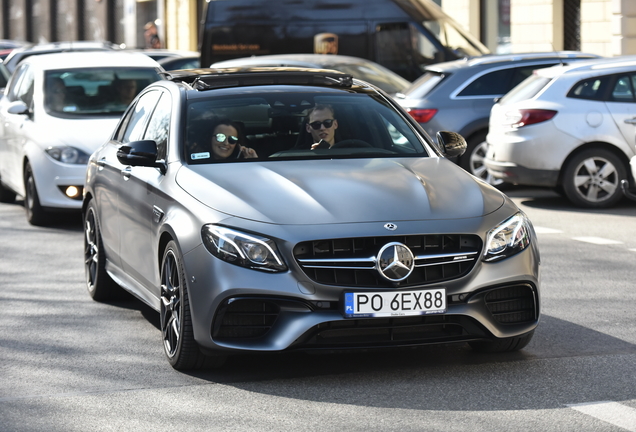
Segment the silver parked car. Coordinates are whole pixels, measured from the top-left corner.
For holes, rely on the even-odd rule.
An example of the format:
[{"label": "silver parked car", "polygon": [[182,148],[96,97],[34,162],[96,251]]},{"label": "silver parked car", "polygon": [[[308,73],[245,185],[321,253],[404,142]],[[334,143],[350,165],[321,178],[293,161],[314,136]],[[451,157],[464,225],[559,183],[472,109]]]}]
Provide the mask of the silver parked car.
[{"label": "silver parked car", "polygon": [[[106,300],[123,287],[159,312],[165,354],[173,368],[182,369],[221,364],[229,354],[291,350],[381,348],[452,342],[468,343],[476,350],[514,352],[530,342],[540,316],[540,258],[531,222],[508,197],[443,157],[459,155],[466,147],[462,137],[451,132],[439,133],[439,148],[391,98],[363,82],[336,71],[294,68],[262,68],[237,71],[205,69],[167,73],[169,79],[149,85],[132,103],[109,140],[89,158],[84,195],[86,284],[94,300]],[[326,138],[316,147],[316,134]]]}]

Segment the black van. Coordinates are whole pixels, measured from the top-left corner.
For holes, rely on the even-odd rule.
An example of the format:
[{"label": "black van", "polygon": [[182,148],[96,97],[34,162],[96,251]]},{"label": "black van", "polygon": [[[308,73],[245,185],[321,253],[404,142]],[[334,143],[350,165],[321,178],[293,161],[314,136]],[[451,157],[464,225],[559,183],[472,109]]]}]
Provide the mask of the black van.
[{"label": "black van", "polygon": [[422,74],[422,68],[430,64],[470,56],[477,56],[489,53],[488,49],[472,36],[465,32],[431,0],[216,0],[208,2],[201,36],[201,67],[208,67],[214,62],[255,55],[298,53],[320,53],[349,55],[369,59],[390,69],[412,81]]}]

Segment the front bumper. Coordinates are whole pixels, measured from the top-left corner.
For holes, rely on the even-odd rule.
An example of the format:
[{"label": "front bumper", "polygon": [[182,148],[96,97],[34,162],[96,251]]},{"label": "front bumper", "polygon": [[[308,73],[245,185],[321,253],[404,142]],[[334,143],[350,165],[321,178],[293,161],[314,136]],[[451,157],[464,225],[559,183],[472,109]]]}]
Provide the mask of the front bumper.
[{"label": "front bumper", "polygon": [[[42,151],[40,155],[30,157],[30,161],[36,185],[39,200],[42,207],[50,209],[72,210],[81,209],[82,205],[82,195],[81,191],[84,184],[86,173],[86,165],[82,164],[74,165],[61,163],[50,158]],[[70,198],[64,194],[63,189],[69,186],[76,186],[80,191],[77,199]]]},{"label": "front bumper", "polygon": [[399,289],[404,291],[445,287],[447,295],[447,310],[445,314],[382,318],[344,318],[341,298],[344,291],[378,291],[378,289],[353,289],[341,286],[325,286],[312,281],[293,264],[288,272],[273,274],[264,273],[235,266],[214,258],[201,246],[185,254],[184,259],[191,302],[191,310],[195,338],[205,352],[273,352],[294,349],[347,349],[407,346],[513,337],[528,333],[537,326],[540,314],[539,275],[539,257],[534,238],[529,248],[501,262],[487,263],[479,261],[468,275],[445,283]]}]

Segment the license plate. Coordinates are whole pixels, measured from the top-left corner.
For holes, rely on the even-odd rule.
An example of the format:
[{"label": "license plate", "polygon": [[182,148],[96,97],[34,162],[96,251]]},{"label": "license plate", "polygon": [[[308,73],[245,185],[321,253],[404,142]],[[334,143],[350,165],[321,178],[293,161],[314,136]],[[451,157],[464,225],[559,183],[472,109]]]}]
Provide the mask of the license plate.
[{"label": "license plate", "polygon": [[411,291],[389,292],[348,292],[344,294],[344,316],[348,318],[369,317],[393,317],[444,313],[446,310],[446,298],[445,289],[434,289]]}]

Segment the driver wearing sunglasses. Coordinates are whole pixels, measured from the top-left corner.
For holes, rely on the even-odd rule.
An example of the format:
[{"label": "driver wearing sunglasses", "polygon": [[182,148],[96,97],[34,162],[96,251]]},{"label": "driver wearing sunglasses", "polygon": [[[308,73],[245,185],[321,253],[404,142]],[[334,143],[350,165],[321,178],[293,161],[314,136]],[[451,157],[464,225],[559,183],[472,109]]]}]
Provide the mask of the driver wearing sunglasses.
[{"label": "driver wearing sunglasses", "polygon": [[211,141],[212,151],[212,156],[214,159],[243,158],[257,158],[258,156],[254,149],[243,146],[239,143],[241,142],[238,126],[228,119],[220,119],[217,123],[213,130]]},{"label": "driver wearing sunglasses", "polygon": [[[312,136],[315,143],[311,145],[312,150],[320,146],[328,144],[329,148],[335,144],[335,132],[338,127],[338,123],[335,117],[334,109],[329,105],[318,104],[308,113],[308,120],[306,125],[306,129]],[[327,144],[320,144],[321,141]]]}]

